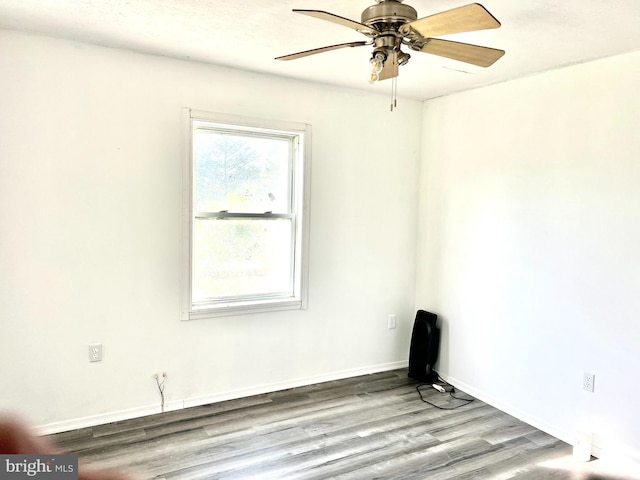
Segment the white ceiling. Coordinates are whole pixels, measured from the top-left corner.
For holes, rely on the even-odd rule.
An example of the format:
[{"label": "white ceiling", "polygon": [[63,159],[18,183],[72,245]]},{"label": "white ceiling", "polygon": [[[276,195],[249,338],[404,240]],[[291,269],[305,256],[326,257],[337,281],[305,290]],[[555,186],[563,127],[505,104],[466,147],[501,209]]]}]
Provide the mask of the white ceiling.
[{"label": "white ceiling", "polygon": [[[349,48],[327,52],[287,62],[275,61],[274,57],[329,45],[367,39],[363,35],[337,24],[290,12],[293,8],[323,10],[358,21],[363,10],[375,0],[282,0],[278,1],[246,0],[0,0],[0,28],[19,30],[131,50],[234,67],[243,69],[385,93],[390,92],[390,80],[371,85],[367,82],[371,47]],[[491,67],[486,69],[413,51],[410,63],[400,68],[398,96],[422,100],[520,77],[568,65],[640,49],[640,0],[482,0],[482,4],[502,23],[502,28],[440,37],[507,50],[506,55]],[[466,0],[405,0],[423,17],[473,2]]]}]

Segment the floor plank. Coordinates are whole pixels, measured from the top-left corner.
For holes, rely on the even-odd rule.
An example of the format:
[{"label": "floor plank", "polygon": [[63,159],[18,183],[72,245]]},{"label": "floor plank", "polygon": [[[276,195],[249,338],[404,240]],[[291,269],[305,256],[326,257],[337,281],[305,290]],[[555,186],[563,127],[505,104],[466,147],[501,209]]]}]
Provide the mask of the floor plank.
[{"label": "floor plank", "polygon": [[[237,480],[260,479],[322,480],[327,479],[376,480],[511,480],[555,479],[566,480],[640,480],[640,475],[634,471],[608,473],[608,466],[599,460],[586,463],[573,460],[570,446],[478,400],[454,410],[440,410],[422,402],[416,390],[417,382],[407,377],[406,369],[335,381],[151,416],[54,435],[52,439],[71,453],[77,453],[82,461],[94,465],[125,470],[143,479],[171,480],[212,479]],[[463,403],[431,388],[422,389],[425,400],[449,408]]]}]

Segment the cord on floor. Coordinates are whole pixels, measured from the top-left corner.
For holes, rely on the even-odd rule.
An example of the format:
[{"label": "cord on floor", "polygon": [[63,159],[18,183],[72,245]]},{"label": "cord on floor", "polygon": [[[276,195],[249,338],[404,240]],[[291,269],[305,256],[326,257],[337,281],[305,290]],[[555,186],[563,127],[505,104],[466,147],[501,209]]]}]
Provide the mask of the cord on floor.
[{"label": "cord on floor", "polygon": [[448,392],[451,398],[465,402],[451,407],[446,407],[435,404],[429,401],[424,398],[421,390],[419,390],[423,387],[431,387],[433,384],[420,384],[415,387],[420,397],[421,401],[429,405],[441,410],[454,410],[461,407],[465,406],[469,404],[475,400],[474,398],[464,398],[458,397],[454,395],[455,387],[444,380],[438,376],[438,380],[446,386],[451,388]]}]

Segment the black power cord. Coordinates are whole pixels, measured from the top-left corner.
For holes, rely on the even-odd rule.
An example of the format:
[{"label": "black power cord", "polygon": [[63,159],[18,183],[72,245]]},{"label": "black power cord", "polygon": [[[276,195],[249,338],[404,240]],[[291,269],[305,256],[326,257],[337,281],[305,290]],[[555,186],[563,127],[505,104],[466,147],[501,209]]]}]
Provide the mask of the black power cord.
[{"label": "black power cord", "polygon": [[451,398],[465,402],[451,407],[445,407],[437,405],[425,399],[420,389],[423,387],[430,387],[434,384],[420,384],[415,387],[420,397],[421,401],[429,405],[441,410],[454,410],[461,407],[465,406],[469,404],[475,400],[474,398],[464,398],[458,397],[454,395],[455,387],[442,379],[442,378],[438,376],[438,380],[443,383],[447,386],[451,388],[448,392]]}]

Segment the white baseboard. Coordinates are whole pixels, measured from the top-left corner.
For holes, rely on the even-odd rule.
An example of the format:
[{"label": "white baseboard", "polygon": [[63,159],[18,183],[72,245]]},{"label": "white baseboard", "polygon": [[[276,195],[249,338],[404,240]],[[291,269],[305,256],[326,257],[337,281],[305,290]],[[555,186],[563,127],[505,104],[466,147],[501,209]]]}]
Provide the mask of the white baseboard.
[{"label": "white baseboard", "polygon": [[[82,417],[65,421],[52,423],[36,427],[36,430],[42,435],[48,435],[73,430],[106,424],[118,421],[126,420],[161,413],[161,407],[157,404],[111,412],[90,416]],[[165,411],[178,410],[183,408],[183,401],[172,401],[165,404]]]},{"label": "white baseboard", "polygon": [[[459,389],[480,400],[522,421],[571,445],[575,443],[574,432],[567,432],[538,418],[530,415],[509,404],[489,395],[484,392],[453,377],[438,372],[442,379]],[[600,458],[605,456],[610,457],[621,457],[635,461],[640,461],[640,452],[627,446],[612,442],[606,443],[603,439],[596,435],[594,435],[591,453],[594,457]]]},{"label": "white baseboard", "polygon": [[[165,406],[165,411],[170,411],[213,403],[241,398],[309,385],[359,376],[404,368],[408,367],[408,361],[401,361],[331,372],[324,374],[253,386],[245,388],[167,402]],[[53,434],[76,429],[84,428],[161,413],[160,405],[155,404],[79,418],[47,424],[37,427],[38,432],[43,435]]]},{"label": "white baseboard", "polygon": [[438,372],[441,378],[452,385],[470,395],[528,424],[569,444],[573,444],[574,441],[572,435],[567,433],[562,430],[555,427],[540,419],[534,417],[520,410],[515,407],[485,393],[464,382],[440,372]]},{"label": "white baseboard", "polygon": [[404,368],[408,367],[408,361],[401,361],[353,369],[338,371],[320,375],[249,387],[241,389],[185,399],[184,404],[185,408],[197,406],[256,395],[274,392],[304,386],[360,376],[369,374],[376,373]]}]

